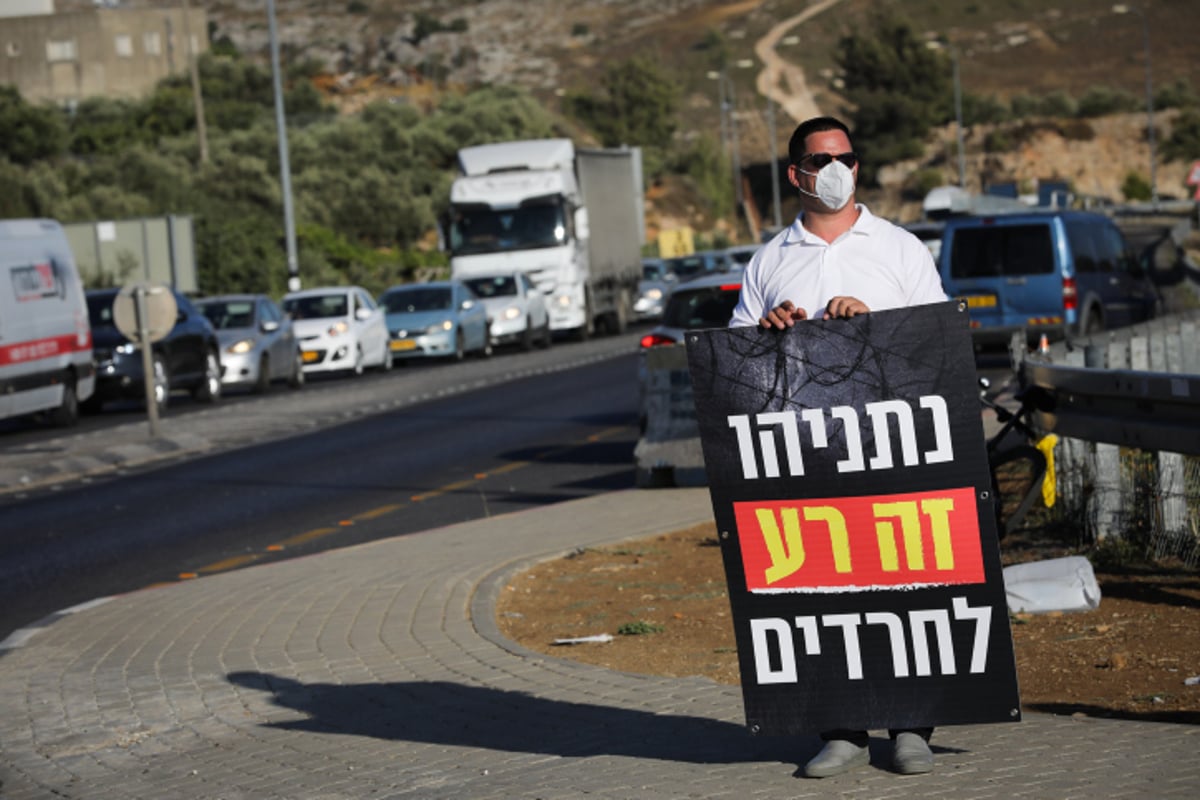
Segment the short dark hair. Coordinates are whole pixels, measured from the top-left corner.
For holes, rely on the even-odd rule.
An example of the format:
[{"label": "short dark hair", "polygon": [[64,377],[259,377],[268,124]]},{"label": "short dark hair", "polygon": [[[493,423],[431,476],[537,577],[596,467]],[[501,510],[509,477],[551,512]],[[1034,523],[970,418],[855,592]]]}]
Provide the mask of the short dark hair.
[{"label": "short dark hair", "polygon": [[806,153],[805,142],[808,137],[815,133],[838,130],[850,138],[849,128],[841,121],[833,117],[824,116],[809,119],[799,124],[790,138],[788,149],[789,159],[792,164],[798,164]]}]

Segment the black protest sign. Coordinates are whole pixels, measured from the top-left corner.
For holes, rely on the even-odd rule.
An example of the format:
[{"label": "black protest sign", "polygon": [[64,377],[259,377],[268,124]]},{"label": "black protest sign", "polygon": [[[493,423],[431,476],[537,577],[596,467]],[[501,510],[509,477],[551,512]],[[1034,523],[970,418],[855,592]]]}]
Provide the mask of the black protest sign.
[{"label": "black protest sign", "polygon": [[688,333],[687,349],[706,468],[730,594],[748,726],[760,733],[795,733],[837,729],[907,728],[1020,719],[1019,697],[994,519],[973,352],[965,308],[949,302],[857,316],[851,320],[805,321],[786,331],[743,328]]}]

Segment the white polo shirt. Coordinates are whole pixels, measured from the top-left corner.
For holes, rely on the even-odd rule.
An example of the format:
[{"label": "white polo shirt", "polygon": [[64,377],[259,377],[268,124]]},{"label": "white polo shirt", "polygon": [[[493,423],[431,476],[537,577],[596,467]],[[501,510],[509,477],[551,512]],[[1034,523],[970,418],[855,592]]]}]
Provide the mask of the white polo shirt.
[{"label": "white polo shirt", "polygon": [[837,296],[851,296],[863,302],[869,310],[876,311],[939,302],[947,299],[931,254],[926,245],[908,231],[871,214],[865,205],[857,204],[860,215],[852,228],[830,243],[807,231],[802,225],[802,215],[757,251],[745,268],[739,301],[733,312],[729,327],[756,326],[769,310],[788,300],[806,311],[808,319],[820,319],[829,300]]}]

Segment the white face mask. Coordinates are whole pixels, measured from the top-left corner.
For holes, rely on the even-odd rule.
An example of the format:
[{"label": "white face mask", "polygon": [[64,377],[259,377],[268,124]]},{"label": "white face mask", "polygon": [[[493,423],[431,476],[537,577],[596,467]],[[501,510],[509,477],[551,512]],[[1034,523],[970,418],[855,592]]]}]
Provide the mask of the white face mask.
[{"label": "white face mask", "polygon": [[815,185],[816,193],[809,192],[800,187],[801,193],[819,200],[828,208],[833,211],[837,211],[846,206],[855,190],[854,173],[840,161],[834,159],[816,174],[797,168],[803,174],[816,177]]}]

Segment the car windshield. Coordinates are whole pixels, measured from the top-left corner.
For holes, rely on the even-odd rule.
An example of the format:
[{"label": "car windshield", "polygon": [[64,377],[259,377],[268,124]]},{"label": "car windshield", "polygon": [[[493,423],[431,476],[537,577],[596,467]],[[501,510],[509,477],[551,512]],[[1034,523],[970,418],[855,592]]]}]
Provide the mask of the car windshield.
[{"label": "car windshield", "polygon": [[284,309],[294,320],[309,319],[316,319],[332,317],[345,317],[348,313],[348,295],[341,293],[336,294],[314,295],[289,298],[284,301]]},{"label": "car windshield", "polygon": [[666,275],[666,269],[663,263],[657,262],[643,263],[643,279],[650,281],[661,281],[665,279]]},{"label": "car windshield", "polygon": [[106,293],[98,295],[89,294],[86,298],[90,325],[94,327],[114,326],[113,313],[113,304],[116,297],[116,293]]},{"label": "car windshield", "polygon": [[515,296],[517,292],[516,279],[511,276],[496,276],[471,279],[464,281],[480,298],[488,298],[508,296]]},{"label": "car windshield", "polygon": [[563,245],[567,240],[567,229],[562,206],[557,202],[539,202],[511,209],[494,209],[484,206],[459,206],[454,209],[450,231],[450,247],[453,254],[460,255],[525,250]]},{"label": "car windshield", "polygon": [[250,328],[255,326],[254,301],[244,301],[222,301],[202,302],[198,304],[202,313],[212,324],[217,330]]},{"label": "car windshield", "polygon": [[739,297],[740,285],[731,284],[694,290],[677,291],[671,295],[664,313],[663,324],[668,327],[688,329],[724,327],[728,325]]},{"label": "car windshield", "polygon": [[666,268],[678,276],[682,281],[699,276],[709,271],[706,259],[698,255],[674,258],[667,261]]},{"label": "car windshield", "polygon": [[413,312],[447,310],[451,308],[452,292],[450,288],[416,288],[388,292],[381,298],[381,302],[387,313],[409,313]]}]

